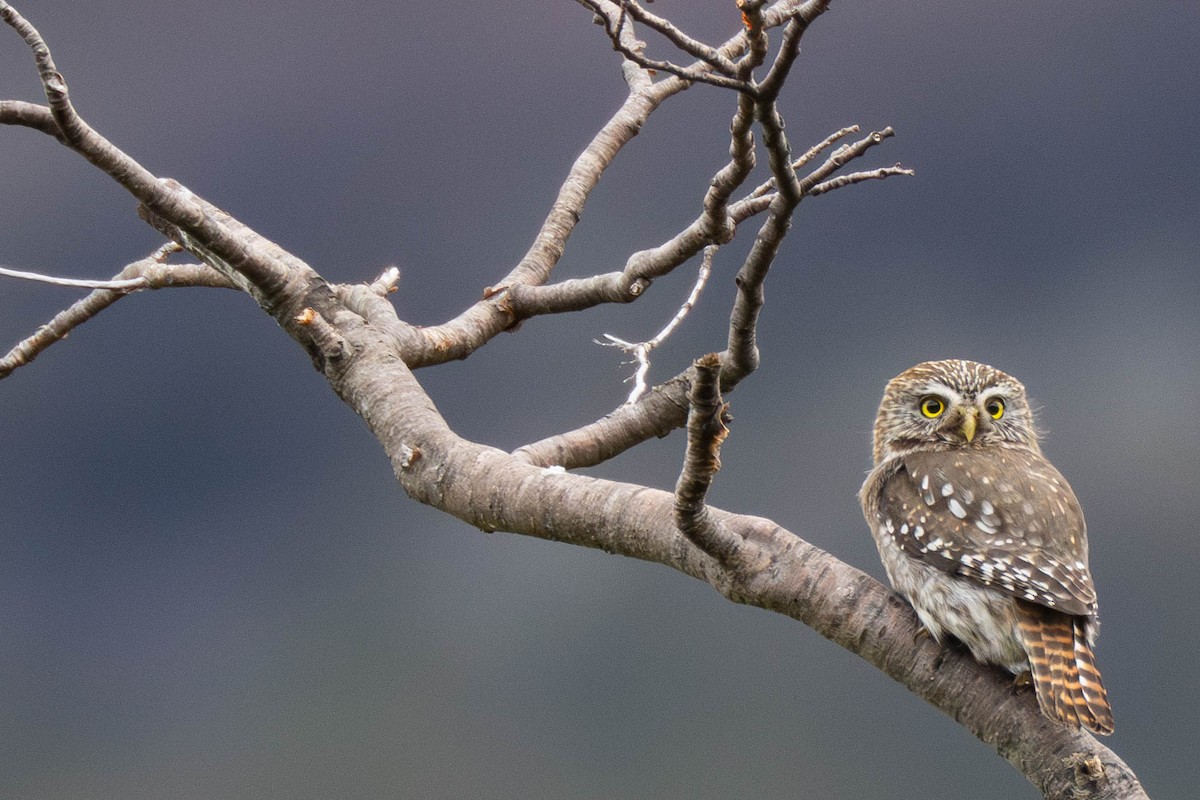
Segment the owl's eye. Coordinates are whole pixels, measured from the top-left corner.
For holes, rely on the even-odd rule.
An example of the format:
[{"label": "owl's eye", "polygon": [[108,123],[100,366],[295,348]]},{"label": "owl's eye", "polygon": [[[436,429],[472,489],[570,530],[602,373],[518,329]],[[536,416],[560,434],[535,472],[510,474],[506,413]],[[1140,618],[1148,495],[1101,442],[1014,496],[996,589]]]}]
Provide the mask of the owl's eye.
[{"label": "owl's eye", "polygon": [[936,396],[926,396],[921,401],[919,406],[922,414],[926,417],[932,419],[939,417],[945,411],[946,405],[942,399]]},{"label": "owl's eye", "polygon": [[1002,398],[992,398],[985,405],[985,411],[994,419],[998,420],[1003,417],[1005,410],[1005,405]]}]

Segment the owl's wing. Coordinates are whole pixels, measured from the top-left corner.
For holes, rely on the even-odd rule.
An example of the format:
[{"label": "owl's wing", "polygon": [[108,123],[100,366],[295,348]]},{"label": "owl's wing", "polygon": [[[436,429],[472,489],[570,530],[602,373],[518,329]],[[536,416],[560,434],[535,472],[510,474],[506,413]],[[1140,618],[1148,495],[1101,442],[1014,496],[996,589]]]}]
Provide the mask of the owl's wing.
[{"label": "owl's wing", "polygon": [[1078,502],[1063,476],[1047,461],[1035,452],[1004,449],[986,452],[969,450],[924,452],[905,455],[879,488],[880,523],[906,554],[946,572],[959,575],[1026,600],[1075,615],[1095,615],[1097,598],[1088,568],[1085,522]]}]

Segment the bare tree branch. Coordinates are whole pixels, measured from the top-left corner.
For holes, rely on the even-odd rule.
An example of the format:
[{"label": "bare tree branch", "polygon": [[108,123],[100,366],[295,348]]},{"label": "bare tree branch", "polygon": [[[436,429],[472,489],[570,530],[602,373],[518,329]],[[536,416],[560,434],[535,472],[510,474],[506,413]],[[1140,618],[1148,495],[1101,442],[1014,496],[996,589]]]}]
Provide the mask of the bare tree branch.
[{"label": "bare tree branch", "polygon": [[695,546],[728,569],[740,553],[741,538],[711,513],[706,504],[707,491],[720,466],[719,448],[727,435],[728,407],[721,398],[719,387],[720,359],[716,354],[707,354],[693,363],[696,380],[690,389],[686,457],[675,489],[674,516],[678,529]]},{"label": "bare tree branch", "polygon": [[[798,170],[826,149],[839,140],[852,133],[860,131],[860,126],[852,124],[835,132],[810,148],[792,163],[793,169]],[[774,189],[775,185],[774,176],[772,178],[760,185],[747,196],[743,201],[763,196]]]},{"label": "bare tree branch", "polygon": [[833,190],[869,180],[880,180],[893,176],[915,176],[915,171],[909,168],[904,168],[899,164],[889,167],[883,167],[872,170],[855,172],[835,177],[814,185],[807,193],[807,196],[818,196]]},{"label": "bare tree branch", "polygon": [[0,104],[0,124],[29,127],[54,137],[65,143],[57,124],[48,107],[22,101],[12,100],[2,100]]},{"label": "bare tree branch", "polygon": [[689,373],[685,372],[651,389],[632,404],[623,404],[605,417],[576,429],[539,440],[516,449],[512,454],[526,463],[537,466],[561,466],[567,469],[575,469],[603,463],[650,439],[665,437],[686,422]]},{"label": "bare tree branch", "polygon": [[[635,39],[631,43],[623,35],[629,28],[628,20],[634,4],[626,0],[616,0],[617,9],[611,9],[612,3],[605,0],[578,0],[592,10],[603,23],[616,51],[644,70],[668,73],[690,83],[706,83],[714,86],[746,92],[754,92],[753,86],[746,82],[712,71],[721,55],[718,50],[705,48],[712,51],[701,56],[705,63],[697,67],[684,67],[665,60],[651,59],[643,55],[645,44]],[[683,37],[676,45],[687,52],[691,52],[682,42],[692,42]]]},{"label": "bare tree branch", "polygon": [[[684,372],[643,395],[638,403],[627,403],[605,417],[575,430],[555,435],[517,449],[514,454],[532,464],[563,466],[570,470],[602,463],[649,439],[660,438],[685,425],[687,406],[686,387],[692,382],[688,372]],[[518,316],[583,308],[605,301],[604,288],[618,283],[646,263],[680,264],[706,244],[704,215],[670,241],[656,248],[636,253],[629,258],[625,271],[540,287],[521,287],[521,296],[535,295]],[[885,128],[839,149],[799,183],[803,195],[811,194],[824,178],[894,134],[891,128]],[[771,206],[777,196],[772,190],[776,183],[774,178],[728,208],[729,220],[735,225]],[[858,130],[858,125],[841,129],[809,150],[791,165],[803,165],[839,139]],[[724,370],[721,390],[729,393],[750,370],[744,366]],[[888,177],[895,168],[886,168],[888,174],[863,173],[872,177]],[[750,351],[745,338],[737,339],[737,347]],[[723,363],[732,363],[728,352],[722,356]],[[517,301],[514,289],[509,289],[515,307]],[[901,169],[894,174],[912,174]]]},{"label": "bare tree branch", "polygon": [[717,247],[711,244],[705,251],[697,278],[689,295],[668,324],[651,339],[641,343],[631,343],[608,334],[603,335],[609,341],[597,343],[606,346],[615,346],[634,356],[638,367],[633,378],[635,384],[626,402],[628,404],[636,402],[647,391],[646,376],[650,368],[649,353],[662,344],[682,322],[698,300],[711,274],[713,260]]},{"label": "bare tree branch", "polygon": [[796,176],[782,118],[776,104],[776,99],[798,54],[800,40],[809,23],[828,6],[827,2],[812,4],[810,16],[794,17],[787,23],[782,44],[755,101],[755,113],[763,133],[763,140],[777,192],[767,208],[767,218],[760,228],[754,243],[735,279],[738,290],[730,317],[728,341],[721,384],[730,388],[757,368],[759,359],[756,337],[757,320],[764,301],[763,283],[791,223],[791,215],[802,199],[805,188]]},{"label": "bare tree branch", "polygon": [[736,232],[736,222],[730,218],[728,207],[729,198],[745,181],[754,168],[756,161],[752,131],[754,102],[747,94],[740,94],[737,100],[737,107],[730,125],[731,139],[729,151],[730,162],[715,174],[703,201],[703,212],[696,223],[705,236],[715,244],[722,244],[732,239]]},{"label": "bare tree branch", "polygon": [[[653,83],[645,71],[635,67],[625,71],[632,90],[623,105],[593,139],[573,165],[534,243],[513,271],[484,292],[483,299],[449,322],[419,330],[425,347],[405,355],[410,366],[421,367],[462,358],[529,315],[587,308],[602,302],[628,302],[640,295],[649,284],[631,263],[623,272],[559,284],[558,288],[540,292],[562,254],[587,199],[608,166],[662,102],[694,84],[677,76]],[[762,12],[762,30],[770,30],[794,18],[811,21],[827,7],[828,0],[779,0]],[[648,258],[646,267],[670,269],[688,260],[711,241],[700,236],[693,246],[682,247],[668,243],[662,247],[678,260],[669,267],[656,256]],[[721,58],[734,59],[746,53],[752,43],[745,29],[715,49]],[[632,26],[625,25],[620,34],[626,46],[633,46]],[[614,0],[597,0],[616,10]]]},{"label": "bare tree branch", "polygon": [[689,36],[678,28],[670,21],[654,14],[645,9],[634,0],[623,0],[622,7],[632,18],[661,34],[680,50],[706,63],[712,68],[725,75],[733,75],[737,68],[732,60],[727,57],[719,50]]},{"label": "bare tree branch", "polygon": [[29,363],[51,346],[67,337],[69,333],[134,290],[185,287],[236,288],[229,280],[206,265],[196,264],[167,264],[162,262],[174,247],[170,245],[143,259],[129,264],[116,275],[113,281],[90,283],[108,284],[107,288],[99,288],[58,314],[34,333],[16,345],[0,359],[0,379],[6,377],[16,369]]},{"label": "bare tree branch", "polygon": [[[743,168],[732,159],[714,178],[704,202],[704,212],[669,240],[655,247],[632,253],[622,270],[540,286],[510,285],[498,299],[499,305],[517,322],[534,316],[576,311],[607,303],[627,303],[637,299],[655,279],[669,273],[692,258],[706,246],[728,242],[742,222],[767,210],[774,197],[775,179],[763,183],[741,200],[727,205],[728,197],[744,179],[738,177]],[[870,178],[884,178],[894,175],[911,175],[913,171],[897,166],[866,172],[851,181],[832,183],[819,191],[805,190],[805,196],[814,196]],[[870,135],[851,150],[843,150],[839,156],[844,161],[829,160],[822,165],[823,170],[831,166],[835,170],[893,133],[889,130]],[[802,166],[836,140],[859,129],[852,125],[828,137],[792,164],[794,168]],[[748,151],[752,169],[753,149]],[[735,120],[734,129],[741,130]]]}]

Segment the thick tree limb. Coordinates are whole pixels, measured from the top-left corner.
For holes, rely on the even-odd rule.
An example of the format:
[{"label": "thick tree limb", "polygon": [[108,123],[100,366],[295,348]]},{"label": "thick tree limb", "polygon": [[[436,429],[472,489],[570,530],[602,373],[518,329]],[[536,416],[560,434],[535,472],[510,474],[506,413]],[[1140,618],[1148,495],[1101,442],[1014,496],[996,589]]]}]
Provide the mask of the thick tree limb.
[{"label": "thick tree limb", "polygon": [[1031,692],[1015,690],[1010,675],[981,665],[963,651],[943,648],[931,640],[918,641],[919,623],[910,608],[881,584],[769,521],[709,508],[715,519],[742,539],[735,569],[724,568],[685,538],[675,527],[675,498],[670,494],[642,487],[538,468],[501,451],[462,440],[451,431],[402,361],[388,355],[389,346],[367,327],[347,336],[357,356],[326,374],[336,392],[362,416],[391,459],[396,476],[409,495],[487,531],[502,530],[585,546],[663,564],[709,583],[729,599],[791,616],[860,656],[944,712],[993,747],[1052,800],[1146,798],[1132,771],[1113,753],[1087,734],[1058,726],[1042,716]]}]

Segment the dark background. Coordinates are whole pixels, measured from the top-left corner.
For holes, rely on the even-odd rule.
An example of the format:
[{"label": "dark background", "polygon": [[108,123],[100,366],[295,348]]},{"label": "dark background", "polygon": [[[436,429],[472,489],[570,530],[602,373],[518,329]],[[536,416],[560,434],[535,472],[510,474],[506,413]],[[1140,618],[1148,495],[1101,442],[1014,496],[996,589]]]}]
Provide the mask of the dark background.
[{"label": "dark background", "polygon": [[[236,293],[189,289],[129,297],[0,385],[0,792],[8,798],[642,797],[1011,798],[1037,794],[996,754],[870,667],[791,620],[728,603],[706,586],[662,567],[517,536],[481,533],[405,498],[377,444],[270,319]],[[1159,798],[1186,794],[1197,740],[1197,462],[1200,457],[1200,231],[1196,210],[1200,5],[1183,2],[840,2],[811,29],[782,107],[797,151],[850,122],[899,132],[860,165],[906,164],[918,177],[863,185],[805,202],[769,280],[760,337],[763,367],[731,396],[735,420],[712,501],[732,510],[769,516],[849,562],[883,577],[854,495],[869,465],[869,431],[884,382],[920,359],[959,356],[989,362],[1021,378],[1040,407],[1047,453],[1072,482],[1087,513],[1105,624],[1098,654],[1117,716],[1111,744]],[[157,174],[176,178],[339,281],[369,281],[390,263],[404,270],[396,303],[407,320],[430,325],[462,311],[524,253],[572,160],[625,94],[616,56],[587,13],[571,2],[489,3],[27,3],[88,121]],[[506,449],[600,417],[626,396],[621,355],[591,342],[603,333],[646,339],[671,317],[695,275],[691,264],[633,305],[534,320],[465,361],[420,373],[440,409],[462,434]],[[0,265],[75,277],[106,277],[161,243],[111,181],[43,134],[0,129]],[[694,216],[710,175],[726,158],[731,95],[699,86],[665,105],[607,175],[555,276],[617,269],[630,251],[661,242]],[[724,249],[702,304],[653,363],[659,381],[723,342],[737,246]],[[0,283],[0,338],[13,344],[81,293],[7,279]],[[684,444],[677,434],[594,470],[594,474],[672,487]],[[661,0],[653,7],[714,42],[737,31],[733,2]],[[0,35],[0,97],[40,99],[32,60],[16,35]]]}]

